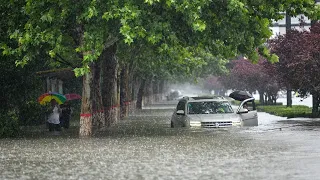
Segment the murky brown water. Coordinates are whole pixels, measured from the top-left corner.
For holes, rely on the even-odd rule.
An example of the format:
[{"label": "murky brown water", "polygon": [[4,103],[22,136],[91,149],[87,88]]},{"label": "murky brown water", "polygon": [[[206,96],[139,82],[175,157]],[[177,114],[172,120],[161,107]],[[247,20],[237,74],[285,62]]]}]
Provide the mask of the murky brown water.
[{"label": "murky brown water", "polygon": [[121,122],[106,133],[97,134],[94,138],[83,139],[60,136],[51,136],[23,139],[0,139],[0,179],[142,179],[249,179],[320,179],[320,142],[319,138],[320,130],[316,123],[309,123],[305,120],[296,119],[288,121],[284,118],[269,115],[265,113],[259,113],[260,126],[247,128],[209,129],[171,129],[169,125],[172,110],[158,109],[153,109],[135,113],[129,118]]}]

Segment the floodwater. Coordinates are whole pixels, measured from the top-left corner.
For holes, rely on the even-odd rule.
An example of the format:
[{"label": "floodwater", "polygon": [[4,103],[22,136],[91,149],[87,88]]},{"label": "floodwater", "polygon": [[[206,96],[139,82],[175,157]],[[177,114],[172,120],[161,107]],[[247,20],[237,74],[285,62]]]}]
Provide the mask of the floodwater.
[{"label": "floodwater", "polygon": [[162,104],[158,104],[146,109],[133,113],[127,118],[105,132],[97,134],[92,138],[80,138],[64,136],[49,136],[29,138],[9,139],[0,139],[0,179],[130,179],[145,180],[170,179],[202,179],[241,179],[245,180],[276,179],[320,179],[320,120],[304,119],[287,119],[259,112],[259,127],[243,127],[208,129],[194,128],[188,129],[182,128],[174,129],[170,128],[170,118],[173,110]]}]

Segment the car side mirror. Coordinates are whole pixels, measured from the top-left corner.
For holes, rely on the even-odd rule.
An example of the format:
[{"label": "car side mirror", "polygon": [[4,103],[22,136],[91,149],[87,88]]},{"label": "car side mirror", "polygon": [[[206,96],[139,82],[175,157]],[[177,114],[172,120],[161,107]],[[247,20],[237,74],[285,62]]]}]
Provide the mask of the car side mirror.
[{"label": "car side mirror", "polygon": [[237,114],[241,114],[248,113],[250,111],[248,109],[242,108],[241,108]]},{"label": "car side mirror", "polygon": [[179,110],[175,113],[178,115],[185,115],[185,111],[183,110]]}]

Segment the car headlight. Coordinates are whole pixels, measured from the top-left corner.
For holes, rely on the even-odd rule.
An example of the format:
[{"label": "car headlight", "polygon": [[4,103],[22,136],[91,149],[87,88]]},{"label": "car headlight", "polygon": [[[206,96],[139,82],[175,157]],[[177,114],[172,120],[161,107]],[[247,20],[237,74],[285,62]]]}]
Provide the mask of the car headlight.
[{"label": "car headlight", "polygon": [[241,125],[241,119],[240,118],[234,121],[232,121],[232,125],[234,126]]},{"label": "car headlight", "polygon": [[201,126],[201,122],[197,121],[190,121],[190,126],[193,127],[197,127]]}]

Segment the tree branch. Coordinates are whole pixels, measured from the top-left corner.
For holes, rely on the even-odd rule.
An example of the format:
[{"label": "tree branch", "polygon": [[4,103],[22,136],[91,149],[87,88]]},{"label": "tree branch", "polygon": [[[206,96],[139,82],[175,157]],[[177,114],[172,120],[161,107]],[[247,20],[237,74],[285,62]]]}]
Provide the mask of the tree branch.
[{"label": "tree branch", "polygon": [[76,68],[76,66],[75,66],[71,63],[65,59],[59,54],[58,53],[56,54],[59,59],[62,59],[60,60],[56,59],[56,61],[61,62],[59,63],[65,64],[73,68]]}]

